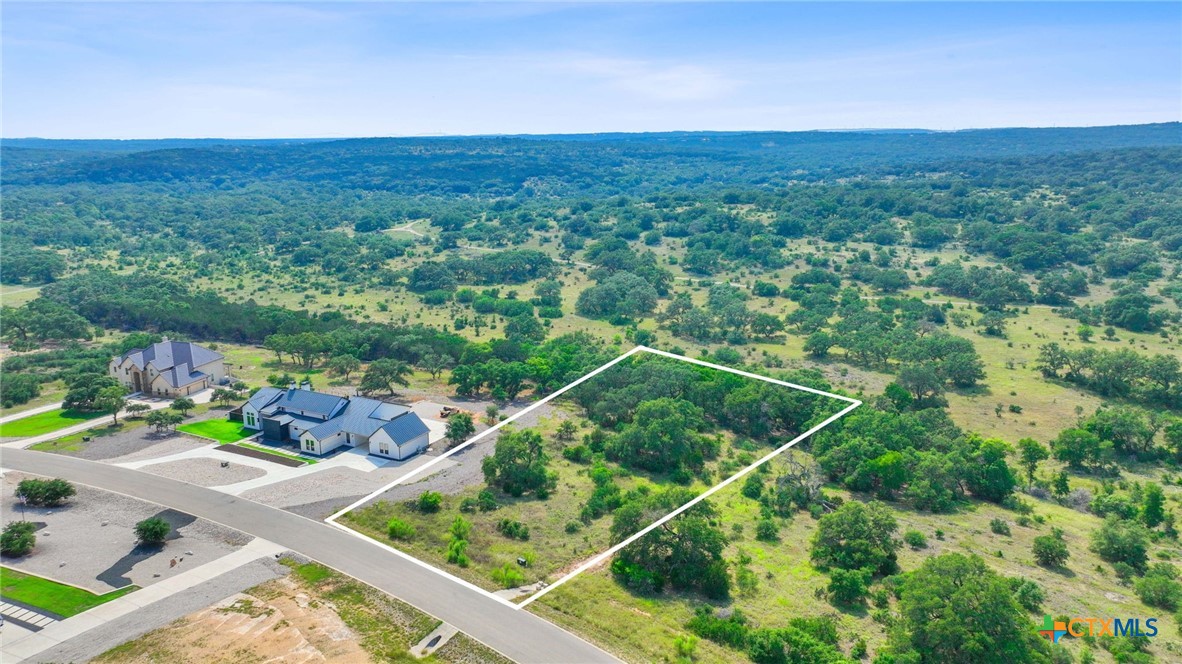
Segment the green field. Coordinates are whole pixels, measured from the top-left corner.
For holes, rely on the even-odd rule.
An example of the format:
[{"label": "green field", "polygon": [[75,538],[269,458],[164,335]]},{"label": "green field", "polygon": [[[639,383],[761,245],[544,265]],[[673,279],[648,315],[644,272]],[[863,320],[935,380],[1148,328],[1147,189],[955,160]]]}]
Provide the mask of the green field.
[{"label": "green field", "polygon": [[28,437],[40,435],[98,418],[110,414],[98,412],[88,413],[58,409],[3,423],[0,423],[0,438],[9,438]]},{"label": "green field", "polygon": [[178,426],[176,430],[225,443],[233,443],[255,434],[255,430],[249,429],[236,422],[226,419],[215,418]]},{"label": "green field", "polygon": [[32,606],[66,617],[70,617],[138,590],[138,586],[129,586],[100,595],[80,588],[60,583],[3,567],[0,572],[0,597]]}]

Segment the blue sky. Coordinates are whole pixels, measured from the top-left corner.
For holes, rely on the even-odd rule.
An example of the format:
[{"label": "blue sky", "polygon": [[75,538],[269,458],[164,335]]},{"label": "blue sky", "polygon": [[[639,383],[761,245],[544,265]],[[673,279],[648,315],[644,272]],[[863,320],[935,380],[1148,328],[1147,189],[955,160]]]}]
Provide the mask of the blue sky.
[{"label": "blue sky", "polygon": [[157,4],[5,2],[3,6],[3,135],[79,138],[223,137],[305,137],[687,130],[778,130],[903,127],[950,128],[1124,124],[1182,120],[1182,3],[812,3],[570,4],[548,3],[161,3]]}]

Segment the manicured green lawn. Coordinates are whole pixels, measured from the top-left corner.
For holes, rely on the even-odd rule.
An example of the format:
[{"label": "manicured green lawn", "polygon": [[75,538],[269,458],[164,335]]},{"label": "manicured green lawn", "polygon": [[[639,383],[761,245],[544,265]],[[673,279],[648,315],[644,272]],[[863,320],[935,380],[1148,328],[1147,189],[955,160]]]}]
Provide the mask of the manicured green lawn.
[{"label": "manicured green lawn", "polygon": [[232,443],[257,433],[255,430],[245,428],[239,423],[230,421],[227,419],[215,418],[178,426],[176,430],[227,443]]},{"label": "manicured green lawn", "polygon": [[90,413],[57,409],[0,424],[0,438],[27,437],[39,435],[74,425],[103,416],[109,416],[109,413],[94,412]]},{"label": "manicured green lawn", "polygon": [[0,595],[5,599],[13,600],[67,617],[75,615],[139,589],[133,585],[100,595],[81,589],[6,568],[0,568]]}]

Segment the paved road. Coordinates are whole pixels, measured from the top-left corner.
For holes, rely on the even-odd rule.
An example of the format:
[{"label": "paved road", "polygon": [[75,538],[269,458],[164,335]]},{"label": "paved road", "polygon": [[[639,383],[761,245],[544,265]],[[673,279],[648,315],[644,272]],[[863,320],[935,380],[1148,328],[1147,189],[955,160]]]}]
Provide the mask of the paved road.
[{"label": "paved road", "polygon": [[318,561],[388,593],[455,627],[517,662],[542,664],[616,662],[616,658],[574,635],[526,611],[513,609],[324,523],[216,491],[138,471],[73,457],[4,447],[0,454],[0,461],[4,468],[61,478],[102,489],[114,491],[169,507],[261,537]]}]

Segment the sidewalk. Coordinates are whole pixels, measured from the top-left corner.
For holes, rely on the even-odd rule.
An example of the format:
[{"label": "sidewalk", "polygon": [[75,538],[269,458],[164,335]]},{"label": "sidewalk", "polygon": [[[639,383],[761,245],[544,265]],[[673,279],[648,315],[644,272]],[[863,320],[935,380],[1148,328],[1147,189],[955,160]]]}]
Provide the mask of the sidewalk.
[{"label": "sidewalk", "polygon": [[263,557],[273,557],[287,549],[259,537],[237,550],[217,559],[114,600],[67,619],[46,626],[38,632],[26,634],[0,644],[0,661],[13,664],[35,656],[52,647],[95,629],[101,629],[106,623],[144,608]]},{"label": "sidewalk", "polygon": [[63,406],[63,402],[57,402],[17,412],[6,416],[0,417],[0,423],[4,423],[42,413],[58,409]]}]

